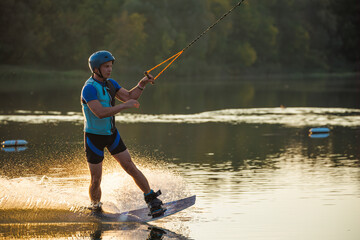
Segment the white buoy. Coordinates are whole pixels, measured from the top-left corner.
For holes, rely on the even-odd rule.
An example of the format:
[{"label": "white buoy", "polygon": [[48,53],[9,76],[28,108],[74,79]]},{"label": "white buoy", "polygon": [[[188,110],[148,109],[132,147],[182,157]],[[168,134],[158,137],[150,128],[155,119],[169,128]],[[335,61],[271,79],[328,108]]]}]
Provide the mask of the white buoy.
[{"label": "white buoy", "polygon": [[5,147],[14,146],[23,146],[29,143],[25,140],[7,140],[5,141],[4,141],[0,144]]},{"label": "white buoy", "polygon": [[315,127],[317,128],[313,128],[309,129],[309,137],[314,138],[327,138],[330,134],[330,129],[326,127]]},{"label": "white buoy", "polygon": [[329,133],[330,131],[330,129],[326,127],[316,127],[318,128],[313,128],[309,129],[309,132],[312,133]]}]

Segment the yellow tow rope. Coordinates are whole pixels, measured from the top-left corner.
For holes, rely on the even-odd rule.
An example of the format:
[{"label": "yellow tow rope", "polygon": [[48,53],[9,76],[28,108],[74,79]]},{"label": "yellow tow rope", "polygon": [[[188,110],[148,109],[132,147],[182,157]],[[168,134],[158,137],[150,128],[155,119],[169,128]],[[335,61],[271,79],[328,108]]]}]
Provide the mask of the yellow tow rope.
[{"label": "yellow tow rope", "polygon": [[183,50],[182,50],[164,61],[160,63],[154,67],[148,70],[144,73],[149,79],[151,77],[148,74],[153,70],[165,63],[171,60],[172,58],[173,60],[169,63],[168,63],[164,69],[157,74],[154,78],[156,80],[170,65],[185,51]]}]

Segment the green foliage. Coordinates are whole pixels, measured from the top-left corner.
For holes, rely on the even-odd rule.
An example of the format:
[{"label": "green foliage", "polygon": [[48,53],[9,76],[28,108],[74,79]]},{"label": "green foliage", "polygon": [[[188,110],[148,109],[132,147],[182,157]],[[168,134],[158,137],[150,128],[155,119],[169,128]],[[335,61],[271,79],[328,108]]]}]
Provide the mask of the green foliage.
[{"label": "green foliage", "polygon": [[114,17],[109,24],[110,33],[105,36],[105,45],[116,57],[122,63],[126,62],[131,63],[136,63],[137,59],[141,59],[142,53],[145,48],[145,43],[147,35],[144,30],[145,17],[140,14],[136,13],[130,14],[130,16],[127,12],[123,12],[119,17]]},{"label": "green foliage", "polygon": [[248,67],[254,64],[257,58],[257,55],[255,49],[247,42],[243,43],[242,43],[236,47],[235,52],[238,55],[237,62],[241,65]]},{"label": "green foliage", "polygon": [[[35,1],[21,0],[7,0],[0,3],[0,19],[3,32],[0,36],[0,64],[24,64],[44,66],[60,69],[87,69],[87,60],[90,54],[98,50],[107,49],[114,54],[122,71],[129,69],[147,69],[179,51],[232,7],[239,0],[162,0],[152,1],[130,0],[108,0],[104,1],[86,0],[39,0]],[[220,23],[192,47],[175,63],[177,73],[198,74],[205,71],[235,72],[242,71],[267,72],[285,70],[290,72],[355,70],[360,58],[360,33],[358,29],[359,23],[360,2],[356,0],[337,1],[333,0],[269,0],[265,1],[255,0],[246,0],[242,5]]]}]

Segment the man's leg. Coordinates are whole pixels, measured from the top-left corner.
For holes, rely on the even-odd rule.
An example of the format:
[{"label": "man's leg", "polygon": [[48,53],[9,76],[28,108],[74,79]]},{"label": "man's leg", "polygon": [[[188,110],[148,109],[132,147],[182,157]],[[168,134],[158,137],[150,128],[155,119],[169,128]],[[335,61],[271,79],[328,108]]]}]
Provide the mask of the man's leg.
[{"label": "man's leg", "polygon": [[120,164],[125,171],[133,178],[136,184],[145,194],[150,193],[151,190],[148,182],[146,178],[141,171],[137,168],[133,162],[129,153],[127,149],[125,151],[118,153],[112,156],[120,163]]},{"label": "man's leg", "polygon": [[158,217],[162,215],[163,215],[166,210],[161,206],[163,205],[162,201],[157,198],[161,193],[160,191],[156,193],[152,190],[151,190],[148,182],[146,178],[142,173],[135,165],[132,160],[128,150],[113,155],[114,157],[120,164],[127,173],[132,176],[134,180],[137,185],[144,193],[144,198],[150,210],[150,214],[154,217]]},{"label": "man's leg", "polygon": [[91,175],[91,180],[89,190],[89,195],[92,203],[95,204],[99,203],[101,198],[101,187],[100,187],[102,175],[102,162],[95,164],[88,163]]}]

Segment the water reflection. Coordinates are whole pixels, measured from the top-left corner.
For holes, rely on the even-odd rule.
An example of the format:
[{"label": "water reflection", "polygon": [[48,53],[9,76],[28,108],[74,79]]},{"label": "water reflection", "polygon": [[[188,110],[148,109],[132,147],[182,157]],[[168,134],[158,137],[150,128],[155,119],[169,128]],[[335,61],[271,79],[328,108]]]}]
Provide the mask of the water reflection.
[{"label": "water reflection", "polygon": [[18,146],[16,147],[1,147],[1,150],[5,152],[19,152],[24,151],[28,148],[23,146]]},{"label": "water reflection", "polygon": [[96,230],[90,234],[90,239],[93,240],[108,239],[106,238],[117,239],[126,239],[133,240],[131,239],[157,240],[176,239],[180,240],[184,240],[189,239],[179,234],[169,231],[169,230],[150,225],[146,224],[105,224],[101,223],[96,225]]},{"label": "water reflection", "polygon": [[[83,148],[82,116],[80,112],[79,90],[56,92],[54,97],[36,90],[32,95],[7,93],[1,97],[10,104],[3,105],[0,114],[0,131],[2,139],[26,139],[29,143],[27,150],[19,152],[0,151],[0,237],[11,238],[95,238],[147,239],[153,237],[175,239],[183,239],[185,235],[195,239],[355,239],[360,235],[359,223],[360,209],[360,119],[358,83],[349,86],[345,83],[338,85],[336,81],[320,86],[311,80],[302,82],[267,81],[257,85],[250,81],[246,83],[214,84],[210,86],[178,84],[158,85],[143,94],[139,110],[118,114],[117,126],[136,162],[155,187],[163,191],[164,200],[169,201],[196,194],[197,202],[193,208],[155,222],[156,228],[146,225],[95,223],[68,213],[89,202],[87,192],[89,176]],[[141,194],[132,181],[110,157],[106,154],[104,165],[103,193],[106,206],[117,211],[136,209],[144,205]],[[309,138],[309,127],[330,127],[330,134],[325,138]],[[19,102],[14,99],[23,96]]]},{"label": "water reflection", "polygon": [[[170,81],[161,78],[158,83],[149,90],[145,91],[140,100],[141,106],[136,112],[152,114],[164,114],[191,113],[205,112],[220,109],[275,107],[282,105],[289,107],[321,107],[360,108],[359,93],[360,89],[358,76],[342,77],[306,77],[289,78],[282,76],[270,79],[257,77],[253,78],[238,77],[232,78],[217,77],[208,81],[203,76],[193,76],[189,79],[177,78],[173,77]],[[20,88],[15,91],[3,90],[0,95],[0,102],[5,103],[0,108],[7,113],[22,109],[33,111],[46,111],[77,112],[81,111],[79,99],[80,91],[86,79],[73,78],[71,86],[61,86],[63,79],[59,79],[54,75],[52,81],[54,85],[52,89],[32,89]],[[124,88],[131,89],[137,82],[138,78],[126,76],[113,76]],[[21,80],[27,83],[38,80],[36,76],[29,76]],[[7,79],[7,81],[20,81],[14,75],[14,79]],[[29,88],[34,87],[24,83]]]},{"label": "water reflection", "polygon": [[[198,195],[198,205],[199,213],[195,215],[196,221],[204,223],[193,230],[201,228],[208,231],[217,224],[225,227],[225,231],[235,231],[242,237],[260,239],[266,236],[272,239],[283,239],[296,236],[295,239],[317,239],[313,236],[325,236],[346,239],[356,239],[360,233],[358,229],[360,210],[360,186],[359,181],[360,171],[358,159],[349,159],[340,154],[330,155],[317,155],[312,158],[305,158],[300,148],[295,147],[286,149],[283,153],[270,155],[262,161],[267,163],[257,168],[257,160],[245,160],[241,168],[235,169],[231,161],[222,163],[205,164],[183,163],[173,167],[182,173]],[[194,234],[201,239],[205,239],[205,234]],[[324,228],[325,225],[330,225],[332,229]],[[264,234],[257,234],[260,230]]]},{"label": "water reflection", "polygon": [[135,239],[144,240],[162,240],[171,239],[186,240],[188,238],[165,229],[146,224],[126,223],[127,224],[119,223],[110,223],[112,224],[104,223],[89,222],[79,223],[60,223],[56,223],[10,224],[0,224],[0,237],[3,239],[57,239],[62,238],[99,240],[102,239],[118,239],[131,240]]},{"label": "water reflection", "polygon": [[[163,190],[167,200],[176,199],[190,192],[198,195],[198,201],[193,209],[162,221],[155,225],[194,239],[208,239],[214,238],[235,239],[241,238],[254,239],[281,239],[292,238],[296,235],[298,239],[338,238],[345,239],[354,239],[359,236],[360,172],[360,151],[358,147],[359,135],[358,129],[338,126],[332,128],[330,136],[322,139],[313,139],[308,137],[308,127],[285,128],[275,124],[222,124],[214,123],[192,124],[174,124],[139,123],[135,124],[122,124],[118,126],[130,150],[135,153],[135,159],[154,184]],[[0,205],[2,209],[12,207],[16,202],[20,206],[46,207],[51,206],[64,209],[87,203],[88,172],[83,151],[81,126],[65,122],[36,125],[11,122],[1,129],[7,139],[13,134],[33,136],[25,152],[0,153],[2,163],[0,167],[1,179]],[[103,185],[107,203],[111,203],[122,210],[137,209],[143,202],[131,180],[126,177],[107,155],[105,160],[106,166]],[[92,225],[83,231],[79,230],[79,238],[89,238],[100,233],[102,238],[135,237],[148,238],[150,230],[140,228],[141,236],[125,230],[117,230],[117,225],[107,225],[105,230],[97,229]],[[73,236],[68,231],[59,220],[53,227],[60,232],[59,236]],[[8,234],[15,231],[4,226],[16,228],[17,225],[9,222],[0,226]],[[27,215],[14,213],[1,215],[22,218]],[[51,233],[57,231],[44,227],[50,238]],[[41,235],[41,229],[34,228],[32,233]],[[23,234],[27,238],[25,231],[21,230],[19,234]],[[221,225],[222,232],[217,231]]]}]

